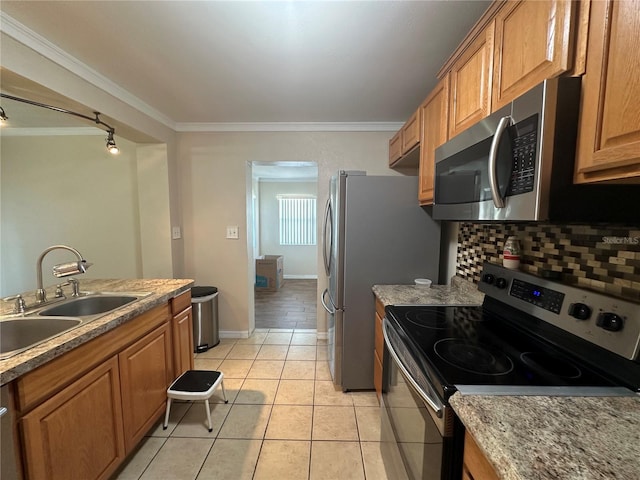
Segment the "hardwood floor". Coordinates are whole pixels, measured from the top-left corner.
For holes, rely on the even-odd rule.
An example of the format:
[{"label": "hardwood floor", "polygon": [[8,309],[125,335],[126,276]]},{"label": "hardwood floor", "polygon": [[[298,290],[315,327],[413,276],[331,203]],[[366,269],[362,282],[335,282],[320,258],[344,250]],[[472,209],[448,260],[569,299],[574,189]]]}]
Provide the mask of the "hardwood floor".
[{"label": "hardwood floor", "polygon": [[255,328],[284,328],[315,329],[317,325],[317,280],[297,280],[287,279],[279,290],[273,291],[255,290]]}]

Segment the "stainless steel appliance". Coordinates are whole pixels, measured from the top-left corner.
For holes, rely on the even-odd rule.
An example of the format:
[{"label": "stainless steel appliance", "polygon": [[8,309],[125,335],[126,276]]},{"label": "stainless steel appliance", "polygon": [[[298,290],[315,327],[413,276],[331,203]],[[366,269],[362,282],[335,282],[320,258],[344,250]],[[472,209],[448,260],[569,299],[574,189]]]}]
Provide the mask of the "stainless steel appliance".
[{"label": "stainless steel appliance", "polygon": [[[640,390],[640,305],[576,288],[491,264],[485,264],[479,289],[486,293],[483,306],[387,306],[383,327],[386,347],[383,387],[384,423],[390,423],[392,436],[383,440],[396,444],[400,450],[410,479],[460,479],[461,474],[464,429],[447,402],[456,391],[462,394],[569,395],[633,395]],[[394,467],[393,457],[387,459],[383,450],[384,466]]]},{"label": "stainless steel appliance", "polygon": [[580,77],[559,77],[545,81],[436,149],[433,218],[441,220],[522,221],[560,220],[570,222],[586,221],[637,222],[636,206],[640,200],[640,185],[573,185],[573,176],[580,98]]},{"label": "stainless steel appliance", "polygon": [[322,297],[322,302],[328,313],[328,346],[330,370],[335,384],[344,390],[373,389],[374,312],[374,299],[371,288],[374,284],[411,284],[415,278],[427,277],[437,282],[439,270],[440,226],[416,203],[418,183],[417,177],[395,176],[369,176],[364,172],[340,171],[330,180],[330,193],[325,214],[323,254],[329,284]]}]

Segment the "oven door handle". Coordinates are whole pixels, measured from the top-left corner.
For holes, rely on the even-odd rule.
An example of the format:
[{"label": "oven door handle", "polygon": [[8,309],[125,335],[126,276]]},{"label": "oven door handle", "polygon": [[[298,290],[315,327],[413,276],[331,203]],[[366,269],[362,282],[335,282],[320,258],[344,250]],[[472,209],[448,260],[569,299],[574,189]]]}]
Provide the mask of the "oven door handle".
[{"label": "oven door handle", "polygon": [[383,334],[385,342],[389,352],[396,364],[403,374],[419,395],[431,408],[434,411],[438,418],[442,418],[444,407],[439,400],[436,400],[430,397],[417,383],[400,360],[391,343],[388,336],[387,331],[389,321],[384,317],[383,324]]},{"label": "oven door handle", "polygon": [[497,175],[497,157],[499,145],[502,136],[505,130],[511,123],[511,116],[506,116],[501,118],[494,134],[490,148],[488,168],[489,172],[489,183],[493,201],[496,208],[504,208],[505,204],[504,200],[500,194]]}]

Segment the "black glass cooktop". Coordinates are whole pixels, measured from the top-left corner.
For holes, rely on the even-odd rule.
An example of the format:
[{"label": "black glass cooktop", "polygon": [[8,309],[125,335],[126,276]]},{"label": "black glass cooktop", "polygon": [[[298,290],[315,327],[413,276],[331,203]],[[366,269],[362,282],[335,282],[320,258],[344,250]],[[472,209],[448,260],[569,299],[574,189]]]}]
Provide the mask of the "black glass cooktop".
[{"label": "black glass cooktop", "polygon": [[455,385],[576,386],[609,386],[611,382],[594,372],[578,360],[562,352],[550,344],[514,326],[486,308],[473,306],[387,306],[387,317],[414,355],[420,357],[419,365],[428,370],[427,374],[434,382],[436,388],[445,399],[455,390]]}]

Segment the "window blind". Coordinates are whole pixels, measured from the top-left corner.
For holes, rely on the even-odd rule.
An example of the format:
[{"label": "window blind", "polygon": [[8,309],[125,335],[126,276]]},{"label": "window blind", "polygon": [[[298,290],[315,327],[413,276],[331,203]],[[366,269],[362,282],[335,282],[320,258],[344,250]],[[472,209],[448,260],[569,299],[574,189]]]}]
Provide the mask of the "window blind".
[{"label": "window blind", "polygon": [[280,245],[316,245],[316,197],[279,195],[278,197],[279,209],[279,233]]}]

